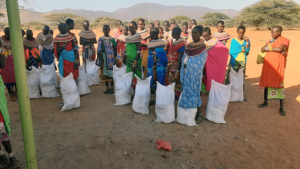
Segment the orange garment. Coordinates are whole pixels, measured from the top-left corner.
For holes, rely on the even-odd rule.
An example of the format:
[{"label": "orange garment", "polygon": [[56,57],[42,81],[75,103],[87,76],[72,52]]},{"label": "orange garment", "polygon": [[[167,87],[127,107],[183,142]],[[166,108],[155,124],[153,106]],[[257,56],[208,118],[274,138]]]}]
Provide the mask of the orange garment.
[{"label": "orange garment", "polygon": [[25,48],[25,61],[30,58],[30,51],[32,55],[35,59],[36,58],[39,56],[40,56],[40,50],[39,52],[38,48],[32,48],[28,49],[30,48]]},{"label": "orange garment", "polygon": [[272,48],[278,48],[282,45],[286,45],[287,46],[286,50],[287,52],[286,56],[283,56],[282,53],[276,52],[267,52],[264,59],[263,67],[259,85],[261,88],[272,87],[276,88],[280,86],[284,81],[284,72],[286,65],[286,58],[288,53],[289,45],[289,39],[286,38],[282,36],[278,38],[277,37],[276,41],[271,44]]}]

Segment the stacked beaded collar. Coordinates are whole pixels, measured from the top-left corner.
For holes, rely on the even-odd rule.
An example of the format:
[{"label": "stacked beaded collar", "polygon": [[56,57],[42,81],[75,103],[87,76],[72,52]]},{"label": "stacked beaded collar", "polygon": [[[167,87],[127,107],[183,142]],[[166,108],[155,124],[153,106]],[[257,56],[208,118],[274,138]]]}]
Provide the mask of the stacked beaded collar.
[{"label": "stacked beaded collar", "polygon": [[122,34],[116,39],[121,42],[126,42],[126,38],[129,37],[124,35],[124,34]]},{"label": "stacked beaded collar", "polygon": [[199,40],[201,41],[194,43],[196,42],[192,42],[186,45],[185,52],[188,56],[192,57],[193,56],[198,55],[206,51],[206,45],[204,40],[202,39]]},{"label": "stacked beaded collar", "polygon": [[64,42],[68,42],[75,39],[75,38],[72,34],[68,33],[64,34],[59,34],[55,37],[53,41],[57,43]]},{"label": "stacked beaded collar", "polygon": [[91,30],[86,30],[85,29],[81,30],[81,32],[79,34],[80,37],[83,38],[88,39],[92,39],[96,38],[96,34]]},{"label": "stacked beaded collar", "polygon": [[53,41],[53,36],[49,33],[48,35],[44,35],[42,31],[41,33],[38,34],[37,39],[40,44],[44,46],[50,45]]},{"label": "stacked beaded collar", "polygon": [[218,42],[218,39],[214,38],[211,37],[210,40],[209,40],[205,42],[206,46],[206,50],[208,51],[212,49]]},{"label": "stacked beaded collar", "polygon": [[149,49],[154,48],[165,47],[166,45],[166,41],[162,39],[159,39],[155,40],[151,40],[148,45],[148,47]]},{"label": "stacked beaded collar", "polygon": [[226,32],[218,33],[220,32],[216,32],[211,36],[213,37],[219,40],[219,41],[223,40],[230,39],[230,35]]},{"label": "stacked beaded collar", "polygon": [[23,45],[26,47],[38,47],[40,45],[37,39],[35,38],[33,38],[33,41],[29,40],[25,37],[23,39]]},{"label": "stacked beaded collar", "polygon": [[1,38],[1,42],[2,46],[6,49],[11,49],[11,41],[10,40],[6,40],[5,37],[5,36],[4,34]]}]

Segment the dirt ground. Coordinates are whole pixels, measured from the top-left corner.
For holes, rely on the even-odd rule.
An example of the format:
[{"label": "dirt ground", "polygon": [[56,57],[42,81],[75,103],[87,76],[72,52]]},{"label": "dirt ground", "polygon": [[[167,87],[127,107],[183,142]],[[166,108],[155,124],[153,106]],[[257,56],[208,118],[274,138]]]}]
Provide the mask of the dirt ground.
[{"label": "dirt ground", "polygon": [[[260,49],[271,37],[270,31],[255,31],[248,29],[246,35],[251,39],[251,49],[247,65],[245,95],[248,101],[240,103],[230,103],[225,118],[228,124],[215,124],[205,120],[197,127],[188,127],[177,123],[161,124],[156,122],[155,107],[150,107],[150,115],[135,114],[132,110],[131,105],[121,106],[114,106],[115,100],[114,96],[101,93],[105,90],[104,84],[90,88],[92,93],[81,98],[81,108],[61,113],[58,104],[63,101],[61,97],[53,99],[37,99],[31,100],[31,104],[38,168],[43,169],[72,169],[76,168],[87,169],[173,169],[181,168],[190,169],[273,169],[297,169],[300,165],[299,143],[300,139],[300,118],[299,114],[300,106],[300,88],[299,69],[300,61],[297,50],[300,45],[299,35],[300,31],[284,31],[282,35],[290,39],[290,50],[287,63],[285,79],[286,94],[285,107],[287,116],[279,116],[279,100],[269,101],[269,106],[261,110],[256,106],[263,102],[263,90],[258,86],[262,65],[256,65],[256,56]],[[12,132],[11,137],[14,152],[25,169],[25,159],[18,103],[8,101],[8,107],[10,115]],[[156,150],[155,140],[169,141],[174,151],[170,152],[162,150]],[[202,95],[203,102],[202,111],[205,112],[208,99],[208,95]],[[232,37],[237,37],[236,29],[226,29]],[[74,32],[78,34],[79,30]]]}]

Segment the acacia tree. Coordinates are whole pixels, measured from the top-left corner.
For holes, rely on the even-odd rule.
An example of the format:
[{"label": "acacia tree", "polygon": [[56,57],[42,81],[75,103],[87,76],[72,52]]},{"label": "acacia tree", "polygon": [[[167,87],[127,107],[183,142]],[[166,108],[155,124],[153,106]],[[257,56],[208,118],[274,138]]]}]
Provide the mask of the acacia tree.
[{"label": "acacia tree", "polygon": [[91,28],[95,29],[97,28],[101,28],[105,25],[109,25],[111,28],[115,28],[117,25],[117,21],[119,20],[111,17],[100,17],[96,18],[93,22],[93,24],[91,24]]},{"label": "acacia tree", "polygon": [[52,22],[57,24],[58,25],[60,23],[65,23],[68,18],[77,19],[75,18],[80,18],[80,16],[74,15],[70,13],[55,13],[51,14],[43,16],[44,20]]},{"label": "acacia tree", "polygon": [[259,27],[260,26],[265,25],[269,28],[276,25],[281,25],[279,24],[289,27],[294,27],[299,23],[300,7],[298,4],[293,1],[287,0],[262,0],[250,6],[243,9],[240,13],[239,17],[241,22],[243,22],[248,25],[251,26]]},{"label": "acacia tree", "polygon": [[225,21],[230,19],[231,18],[226,15],[222,13],[216,12],[209,12],[207,13],[198,19],[202,19],[202,21],[204,25],[212,27],[216,25],[218,21]]},{"label": "acacia tree", "polygon": [[174,17],[169,19],[169,22],[172,22],[170,21],[174,19],[177,23],[178,24],[182,24],[189,21],[190,19],[191,21],[191,18],[185,15],[178,15],[180,16],[176,16]]}]

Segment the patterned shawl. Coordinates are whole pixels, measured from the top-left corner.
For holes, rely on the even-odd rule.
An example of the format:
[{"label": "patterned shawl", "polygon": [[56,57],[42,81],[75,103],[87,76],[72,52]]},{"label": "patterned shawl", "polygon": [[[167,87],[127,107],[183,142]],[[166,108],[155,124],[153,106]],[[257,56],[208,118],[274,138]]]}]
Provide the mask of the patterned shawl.
[{"label": "patterned shawl", "polygon": [[83,38],[88,39],[92,39],[96,38],[96,34],[91,30],[86,30],[85,29],[81,30],[81,32],[79,34],[80,37]]},{"label": "patterned shawl", "polygon": [[48,35],[44,35],[43,32],[40,32],[37,37],[38,42],[43,46],[45,46],[50,45],[53,41],[53,37],[50,33],[49,31]]},{"label": "patterned shawl", "polygon": [[230,35],[226,32],[218,33],[220,32],[217,32],[213,33],[212,37],[213,37],[219,40],[219,41],[224,40],[230,39]]},{"label": "patterned shawl", "polygon": [[129,37],[125,38],[126,42],[129,43],[141,42],[143,40],[141,34],[136,33],[136,34],[128,36]]},{"label": "patterned shawl", "polygon": [[75,39],[75,38],[72,34],[68,33],[64,34],[59,34],[55,37],[53,41],[57,43],[66,42],[68,42]]},{"label": "patterned shawl", "polygon": [[126,42],[126,38],[129,37],[124,35],[124,34],[122,34],[116,39],[121,42]]},{"label": "patterned shawl", "polygon": [[214,38],[211,37],[210,40],[206,41],[205,40],[206,47],[207,45],[206,50],[208,51],[212,49],[218,42],[218,39]]},{"label": "patterned shawl", "polygon": [[150,31],[147,30],[149,29],[145,29],[142,31],[138,31],[137,33],[141,34],[143,40],[144,39],[145,39],[149,37],[150,35]]},{"label": "patterned shawl", "polygon": [[33,38],[33,41],[29,40],[25,37],[23,39],[23,45],[26,47],[38,47],[40,45],[37,39],[35,38]]},{"label": "patterned shawl", "polygon": [[161,39],[156,39],[158,40],[151,40],[148,45],[149,50],[150,49],[154,48],[165,47],[167,45],[165,40]]},{"label": "patterned shawl", "polygon": [[194,43],[196,42],[192,42],[186,45],[185,53],[189,56],[191,57],[192,56],[198,55],[206,51],[206,45],[204,40],[202,39],[199,40],[201,41]]}]

